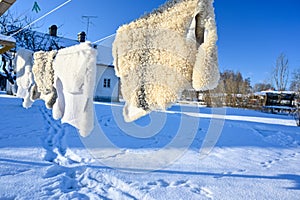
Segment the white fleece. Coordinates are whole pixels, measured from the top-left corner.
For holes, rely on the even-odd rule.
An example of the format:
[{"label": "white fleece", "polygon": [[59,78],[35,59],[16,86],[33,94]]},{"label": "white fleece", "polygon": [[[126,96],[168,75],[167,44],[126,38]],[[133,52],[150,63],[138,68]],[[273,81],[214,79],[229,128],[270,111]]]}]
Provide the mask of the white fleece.
[{"label": "white fleece", "polygon": [[212,7],[213,1],[211,0],[204,1],[200,1],[199,8],[199,12],[201,12],[204,20],[198,25],[204,27],[205,32],[204,37],[204,41],[198,49],[196,56],[196,61],[193,70],[193,75],[192,79],[193,79],[192,85],[195,90],[209,90],[213,89],[217,87],[220,76],[218,64],[217,46],[216,45],[218,39],[216,25],[214,10],[213,5]]},{"label": "white fleece", "polygon": [[53,62],[55,57],[57,53],[57,51],[53,51],[46,52],[42,51],[36,52],[34,54],[34,62],[33,69],[32,69],[37,88],[37,91],[33,90],[31,95],[33,99],[34,99],[38,98],[37,92],[41,94],[40,95],[39,98],[43,100],[45,101],[46,107],[51,110],[56,100],[57,96],[56,90],[53,85],[54,83],[54,77]]},{"label": "white fleece", "polygon": [[87,136],[94,129],[94,118],[93,95],[95,87],[96,75],[96,66],[97,50],[92,47],[90,43],[86,42],[81,44],[59,50],[53,65],[55,73],[55,81],[54,85],[57,91],[58,98],[53,107],[53,117],[57,119],[61,118],[62,123],[68,123],[75,127],[79,130],[81,136]]},{"label": "white fleece", "polygon": [[[212,0],[171,0],[153,12],[129,24],[121,26],[118,30],[113,45],[113,53],[116,75],[120,77],[122,95],[126,102],[123,113],[126,122],[130,122],[154,110],[161,109],[165,109],[173,103],[180,97],[183,90],[192,86],[197,90],[204,89],[211,89],[216,86],[219,78],[219,74],[217,62],[217,49],[216,45],[217,35]],[[199,45],[201,37],[205,39]]]},{"label": "white fleece", "polygon": [[15,60],[16,72],[16,81],[18,88],[16,97],[23,98],[23,104],[22,104],[24,108],[28,108],[32,106],[33,102],[30,98],[30,92],[32,85],[33,87],[34,81],[32,72],[33,58],[33,52],[29,50],[23,49],[19,49],[17,52]]}]

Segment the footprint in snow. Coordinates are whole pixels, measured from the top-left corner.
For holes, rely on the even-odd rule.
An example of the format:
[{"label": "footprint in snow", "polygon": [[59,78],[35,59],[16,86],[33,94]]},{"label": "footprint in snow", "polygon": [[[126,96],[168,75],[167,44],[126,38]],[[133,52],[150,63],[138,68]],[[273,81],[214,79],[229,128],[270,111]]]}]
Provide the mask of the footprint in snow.
[{"label": "footprint in snow", "polygon": [[[279,158],[274,158],[276,159],[269,160],[265,162],[260,162],[260,166],[261,165],[263,166],[261,167],[268,168],[272,167],[272,165],[283,160],[284,159]],[[293,153],[291,154],[287,154],[289,155],[282,157],[285,159],[289,159],[294,158],[297,156],[297,153]],[[280,155],[281,157],[281,154]]]},{"label": "footprint in snow", "polygon": [[157,181],[158,185],[161,187],[168,187],[169,185],[169,183],[161,179]]},{"label": "footprint in snow", "polygon": [[[152,190],[158,188],[180,188],[180,187],[189,189],[191,192],[201,196],[204,196],[209,199],[213,199],[213,192],[209,189],[206,187],[202,187],[199,185],[188,180],[180,180],[169,183],[166,181],[162,179],[158,179],[160,180],[148,182],[146,185],[147,186],[143,186],[139,189],[144,190]],[[242,170],[239,172],[243,172],[246,170]],[[132,183],[132,185],[137,185],[133,183]]]},{"label": "footprint in snow", "polygon": [[209,189],[205,187],[201,187],[200,190],[200,194],[205,196],[206,197],[210,199],[213,199],[213,192]]},{"label": "footprint in snow", "polygon": [[219,174],[213,177],[216,178],[220,178],[232,175],[233,174],[237,174],[246,172],[248,170],[242,169],[238,169],[240,170],[232,171],[224,172]]},{"label": "footprint in snow", "polygon": [[185,180],[177,180],[179,181],[172,182],[170,185],[170,187],[181,187],[182,186],[183,187],[187,185],[187,181]]}]

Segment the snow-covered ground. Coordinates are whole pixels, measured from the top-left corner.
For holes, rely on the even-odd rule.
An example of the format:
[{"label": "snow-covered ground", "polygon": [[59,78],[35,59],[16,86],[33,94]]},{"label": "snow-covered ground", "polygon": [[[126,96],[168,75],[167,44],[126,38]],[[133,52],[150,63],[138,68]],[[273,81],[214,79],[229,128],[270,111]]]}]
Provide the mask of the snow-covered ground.
[{"label": "snow-covered ground", "polygon": [[94,103],[99,124],[91,136],[83,139],[73,127],[53,120],[51,111],[46,109],[42,101],[35,102],[32,108],[27,110],[21,107],[22,99],[0,94],[0,199],[140,199],[244,199],[300,199],[300,130],[291,116],[283,115],[274,115],[255,111],[229,108],[225,109],[218,109],[200,108],[176,105],[166,112],[157,112],[141,119],[135,123],[127,124],[121,119],[122,104]]}]

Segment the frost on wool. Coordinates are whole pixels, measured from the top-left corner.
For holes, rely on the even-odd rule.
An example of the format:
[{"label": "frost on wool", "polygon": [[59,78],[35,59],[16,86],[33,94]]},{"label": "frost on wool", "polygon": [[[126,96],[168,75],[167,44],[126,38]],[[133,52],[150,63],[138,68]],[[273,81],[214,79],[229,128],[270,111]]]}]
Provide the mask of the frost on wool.
[{"label": "frost on wool", "polygon": [[[32,71],[33,71],[34,77],[36,84],[37,87],[34,87],[31,92],[32,99],[34,99],[39,98],[44,100],[47,108],[52,109],[57,97],[57,93],[55,88],[53,87],[54,81],[54,77],[53,62],[55,57],[57,53],[58,52],[54,50],[52,51],[46,52],[42,51],[36,52],[34,54],[34,63]],[[40,92],[40,96],[38,95]]]},{"label": "frost on wool", "polygon": [[87,136],[94,129],[94,114],[93,97],[96,79],[96,64],[97,50],[92,47],[90,43],[86,42],[81,44],[59,50],[54,61],[53,66],[55,72],[54,85],[57,91],[58,97],[53,107],[53,118],[57,119],[61,118],[62,123],[68,123],[77,128],[82,136]]},{"label": "frost on wool", "polygon": [[[198,29],[204,30],[204,34],[203,43],[201,43],[198,49],[196,56],[196,61],[193,70],[193,75],[192,79],[193,79],[192,85],[195,90],[208,90],[213,89],[217,87],[220,76],[218,65],[218,61],[217,48],[216,43],[218,38],[217,33],[214,9],[212,5],[214,3],[210,1],[201,1],[199,5],[199,12],[193,20],[200,21],[198,24]],[[196,36],[197,34],[197,25],[196,26]]]},{"label": "frost on wool", "polygon": [[33,52],[29,50],[23,49],[19,49],[17,52],[15,60],[16,72],[16,81],[18,88],[17,93],[17,97],[22,98],[23,98],[23,104],[22,104],[24,108],[28,108],[32,106],[33,102],[30,98],[30,91],[34,83],[33,74],[32,75],[33,56]]},{"label": "frost on wool", "polygon": [[212,89],[217,85],[219,78],[219,73],[217,61],[217,48],[216,46],[217,36],[213,4],[213,0],[171,0],[153,12],[129,24],[123,26],[118,29],[115,40],[113,44],[113,53],[116,75],[120,77],[122,85],[121,86],[122,95],[126,102],[123,113],[126,122],[130,122],[148,113],[153,110],[161,109],[165,109],[173,103],[180,97],[183,90],[193,86],[195,90]]}]

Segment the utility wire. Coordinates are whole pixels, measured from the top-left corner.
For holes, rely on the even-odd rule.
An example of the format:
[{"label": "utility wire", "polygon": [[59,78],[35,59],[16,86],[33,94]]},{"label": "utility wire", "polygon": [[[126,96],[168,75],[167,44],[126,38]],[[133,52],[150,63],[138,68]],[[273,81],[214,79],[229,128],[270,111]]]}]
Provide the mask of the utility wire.
[{"label": "utility wire", "polygon": [[92,43],[92,44],[96,44],[101,42],[107,39],[116,35],[116,33],[110,35],[100,39]]}]

